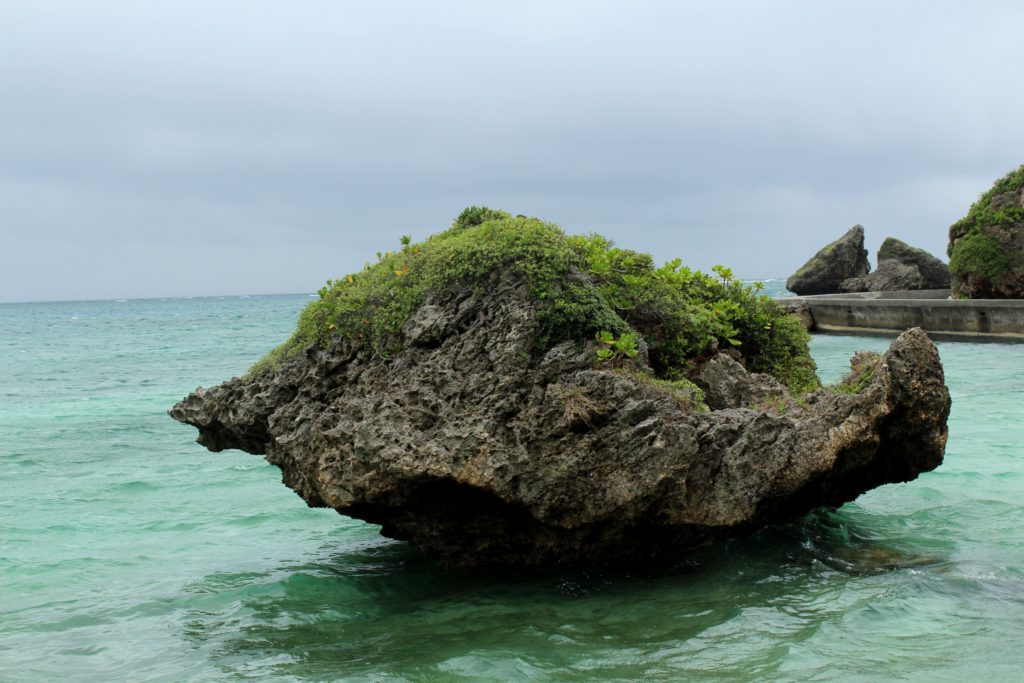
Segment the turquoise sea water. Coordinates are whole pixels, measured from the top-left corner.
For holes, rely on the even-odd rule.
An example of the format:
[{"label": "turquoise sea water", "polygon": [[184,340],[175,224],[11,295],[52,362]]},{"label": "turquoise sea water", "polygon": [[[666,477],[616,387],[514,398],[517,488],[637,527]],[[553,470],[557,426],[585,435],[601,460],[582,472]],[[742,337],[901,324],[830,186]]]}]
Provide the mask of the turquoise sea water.
[{"label": "turquoise sea water", "polygon": [[[945,464],[914,482],[880,488],[835,512],[821,512],[748,538],[697,551],[677,567],[655,571],[445,571],[405,544],[380,538],[375,527],[306,506],[280,483],[279,472],[259,458],[236,452],[210,454],[194,443],[195,431],[169,419],[164,412],[187,392],[237,374],[289,334],[308,295],[0,305],[0,681],[104,680],[516,680],[881,681],[1011,681],[1024,679],[1024,345],[939,344],[954,402]],[[824,380],[836,381],[855,349],[884,349],[886,339],[822,336],[812,343]]]}]

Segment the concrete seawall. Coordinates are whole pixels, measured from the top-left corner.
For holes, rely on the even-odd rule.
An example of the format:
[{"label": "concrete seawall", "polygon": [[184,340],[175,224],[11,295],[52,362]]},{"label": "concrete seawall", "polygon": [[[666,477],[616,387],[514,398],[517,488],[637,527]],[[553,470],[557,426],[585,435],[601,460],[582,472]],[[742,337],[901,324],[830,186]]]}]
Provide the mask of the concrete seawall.
[{"label": "concrete seawall", "polygon": [[949,300],[947,290],[845,294],[796,297],[779,300],[785,305],[803,302],[810,310],[816,332],[896,335],[911,327],[922,327],[932,338],[972,341],[1024,342],[1024,300]]}]

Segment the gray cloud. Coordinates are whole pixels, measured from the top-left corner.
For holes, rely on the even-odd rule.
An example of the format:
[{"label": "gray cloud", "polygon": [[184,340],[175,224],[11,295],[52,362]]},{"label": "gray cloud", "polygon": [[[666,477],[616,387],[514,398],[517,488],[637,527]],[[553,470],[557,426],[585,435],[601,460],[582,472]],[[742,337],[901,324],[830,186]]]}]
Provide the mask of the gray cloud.
[{"label": "gray cloud", "polygon": [[444,227],[465,204],[486,204],[554,220],[571,232],[602,231],[620,243],[705,268],[719,261],[750,277],[786,276],[817,248],[856,222],[865,224],[870,248],[890,234],[942,254],[947,228],[994,178],[1022,163],[1024,91],[1016,86],[1023,57],[1024,9],[1011,2],[969,7],[960,3],[672,2],[363,3],[289,2],[66,3],[18,0],[0,3],[0,301],[316,290],[323,280],[352,270],[408,232],[419,238]]}]

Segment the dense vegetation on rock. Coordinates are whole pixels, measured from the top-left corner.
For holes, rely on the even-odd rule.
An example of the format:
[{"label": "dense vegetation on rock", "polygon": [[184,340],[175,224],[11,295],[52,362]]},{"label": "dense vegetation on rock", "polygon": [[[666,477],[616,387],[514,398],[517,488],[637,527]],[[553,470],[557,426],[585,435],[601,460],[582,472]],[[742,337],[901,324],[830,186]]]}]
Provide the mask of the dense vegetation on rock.
[{"label": "dense vegetation on rock", "polygon": [[948,252],[953,280],[953,295],[970,298],[1024,298],[1024,164],[999,180],[969,208],[968,214],[950,227]]},{"label": "dense vegetation on rock", "polygon": [[402,328],[417,307],[454,289],[480,287],[484,274],[505,269],[526,280],[532,297],[539,303],[540,331],[534,345],[538,355],[560,341],[604,339],[614,354],[615,344],[627,350],[642,339],[652,366],[658,379],[682,380],[695,362],[722,348],[735,348],[749,369],[771,374],[796,391],[816,387],[817,379],[807,346],[808,336],[802,325],[768,297],[759,295],[760,284],[748,285],[734,278],[728,269],[716,267],[714,276],[686,268],[677,258],[657,267],[650,255],[620,248],[599,235],[569,236],[552,223],[480,207],[470,207],[445,231],[416,244],[404,237],[398,250],[381,254],[361,271],[327,283],[301,315],[295,335],[255,366],[252,374],[263,372],[285,358],[339,336],[370,347],[383,357],[400,349]]}]

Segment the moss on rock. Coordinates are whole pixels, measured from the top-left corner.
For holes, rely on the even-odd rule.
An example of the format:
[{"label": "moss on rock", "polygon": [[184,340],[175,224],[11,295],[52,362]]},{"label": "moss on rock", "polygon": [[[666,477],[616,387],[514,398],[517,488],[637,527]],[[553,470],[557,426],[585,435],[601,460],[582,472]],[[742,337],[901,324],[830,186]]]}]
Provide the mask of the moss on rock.
[{"label": "moss on rock", "polygon": [[953,251],[950,263],[952,272],[959,274],[974,274],[990,280],[998,280],[1004,278],[1010,269],[1010,262],[1008,257],[994,237],[988,234],[979,232],[972,232],[959,239]]}]

